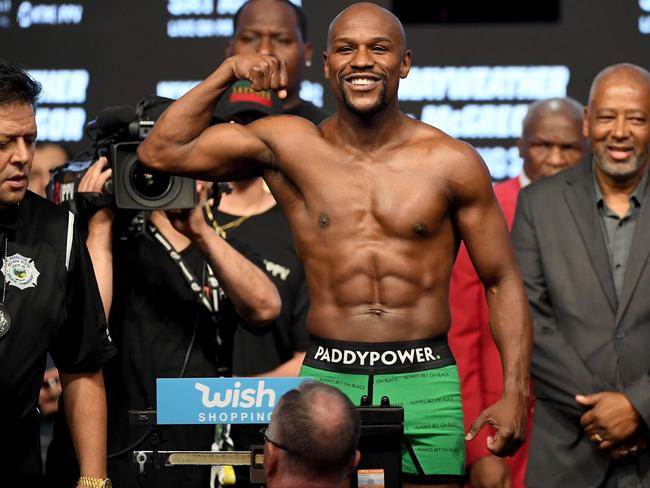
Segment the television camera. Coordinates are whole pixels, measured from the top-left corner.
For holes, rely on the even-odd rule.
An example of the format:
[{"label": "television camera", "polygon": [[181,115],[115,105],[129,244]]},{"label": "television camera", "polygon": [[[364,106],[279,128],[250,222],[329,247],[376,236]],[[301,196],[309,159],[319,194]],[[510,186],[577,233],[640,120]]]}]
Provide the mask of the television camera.
[{"label": "television camera", "polygon": [[[194,207],[196,200],[195,184],[193,179],[165,174],[146,168],[137,159],[137,148],[150,132],[157,118],[172,101],[158,97],[149,97],[140,101],[135,109],[127,105],[104,108],[95,119],[86,124],[86,134],[93,142],[92,150],[88,151],[79,157],[80,161],[72,161],[54,170],[48,190],[48,198],[58,204],[96,208],[112,204],[119,209],[142,210],[188,209]],[[112,179],[106,184],[103,194],[84,194],[83,198],[75,198],[79,182],[92,162],[102,156],[106,156],[112,169]]]}]

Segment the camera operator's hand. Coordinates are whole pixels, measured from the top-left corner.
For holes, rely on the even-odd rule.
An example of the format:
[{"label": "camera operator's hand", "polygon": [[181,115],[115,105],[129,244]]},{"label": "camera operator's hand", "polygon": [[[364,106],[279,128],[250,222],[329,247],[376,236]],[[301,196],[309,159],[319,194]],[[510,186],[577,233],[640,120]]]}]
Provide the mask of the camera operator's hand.
[{"label": "camera operator's hand", "polygon": [[233,77],[237,80],[247,80],[251,82],[253,89],[260,91],[270,89],[277,92],[279,98],[284,99],[287,95],[286,90],[288,79],[286,61],[282,58],[270,55],[256,54],[246,54],[244,55],[236,55],[227,59],[222,66],[227,66],[231,71]]},{"label": "camera operator's hand", "polygon": [[[77,190],[78,193],[103,193],[106,182],[112,177],[112,170],[108,165],[108,161],[106,157],[100,157],[97,161],[90,166],[79,182]],[[111,225],[113,217],[113,210],[109,207],[104,207],[95,213],[89,222],[89,229],[91,233],[94,228],[104,228]]]},{"label": "camera operator's hand", "polygon": [[203,207],[207,199],[207,195],[211,188],[211,182],[196,181],[196,186],[198,197],[198,202],[193,209],[177,210],[170,210],[166,211],[166,215],[176,230],[184,235],[194,242],[203,236],[206,232],[210,233],[214,231],[205,220],[203,213]]}]

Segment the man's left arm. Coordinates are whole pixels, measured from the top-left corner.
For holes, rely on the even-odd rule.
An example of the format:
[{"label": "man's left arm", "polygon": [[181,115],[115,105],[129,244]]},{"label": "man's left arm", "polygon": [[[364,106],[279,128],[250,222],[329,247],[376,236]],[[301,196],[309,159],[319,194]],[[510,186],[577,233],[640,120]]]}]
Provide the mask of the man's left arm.
[{"label": "man's left arm", "polygon": [[104,384],[101,367],[116,351],[109,336],[100,295],[88,251],[77,226],[72,225],[73,232],[66,279],[65,298],[65,309],[60,312],[64,317],[62,326],[50,350],[53,359],[58,368],[63,390],[65,410],[79,463],[81,475],[99,478],[106,478],[106,404]]},{"label": "man's left arm", "polygon": [[490,175],[485,165],[474,150],[467,146],[463,162],[456,167],[452,183],[457,225],[478,275],[485,288],[490,314],[491,333],[500,354],[503,371],[503,391],[501,399],[495,404],[486,408],[471,426],[467,439],[472,439],[486,423],[491,425],[498,431],[494,437],[488,437],[487,448],[497,455],[513,455],[524,441],[526,424],[529,392],[529,375],[532,339],[532,330],[526,296],[518,270],[506,223],[493,192]]},{"label": "man's left arm", "polygon": [[81,475],[101,479],[106,478],[106,402],[103,376],[101,370],[95,373],[84,373],[80,374],[60,373],[60,377],[63,390],[65,413],[79,465]]}]

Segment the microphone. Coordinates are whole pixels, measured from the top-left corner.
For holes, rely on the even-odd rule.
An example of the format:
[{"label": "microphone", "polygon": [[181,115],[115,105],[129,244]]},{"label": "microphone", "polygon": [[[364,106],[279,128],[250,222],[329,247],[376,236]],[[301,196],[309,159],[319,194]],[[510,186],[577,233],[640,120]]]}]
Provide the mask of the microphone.
[{"label": "microphone", "polygon": [[126,105],[121,106],[107,107],[99,112],[96,118],[88,123],[86,127],[87,130],[96,130],[102,134],[111,134],[125,127],[137,118],[136,110],[133,107]]}]

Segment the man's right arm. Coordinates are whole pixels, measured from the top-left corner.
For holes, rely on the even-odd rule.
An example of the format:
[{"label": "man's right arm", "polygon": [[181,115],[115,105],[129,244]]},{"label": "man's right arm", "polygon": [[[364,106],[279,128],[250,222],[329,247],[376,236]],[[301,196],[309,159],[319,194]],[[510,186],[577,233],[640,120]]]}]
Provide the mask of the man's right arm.
[{"label": "man's right arm", "polygon": [[197,177],[203,179],[230,181],[260,176],[265,169],[273,165],[275,157],[263,137],[270,122],[263,120],[244,126],[237,124],[219,124],[208,128],[215,106],[227,89],[237,80],[249,80],[255,90],[274,89],[282,95],[287,82],[286,63],[281,58],[255,54],[235,56],[227,59],[205,80],[171,105],[160,117],[148,137],[138,148],[138,159],[147,166],[160,171]]},{"label": "man's right arm", "polygon": [[535,380],[535,395],[538,400],[553,402],[558,409],[570,416],[579,416],[585,412],[584,408],[579,406],[575,399],[575,394],[597,392],[603,389],[562,333],[558,326],[545,279],[535,224],[532,216],[527,193],[524,189],[519,195],[512,231],[512,238],[530,306],[534,332],[532,363],[532,375]]}]

